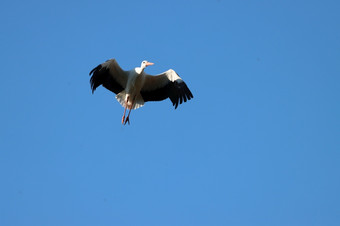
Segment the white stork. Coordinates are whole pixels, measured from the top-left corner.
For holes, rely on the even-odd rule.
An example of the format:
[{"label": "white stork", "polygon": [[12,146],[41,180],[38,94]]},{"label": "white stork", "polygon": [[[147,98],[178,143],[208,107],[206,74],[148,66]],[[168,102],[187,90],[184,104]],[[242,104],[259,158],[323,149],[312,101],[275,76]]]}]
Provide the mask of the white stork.
[{"label": "white stork", "polygon": [[[90,79],[92,94],[96,89],[97,87],[101,85],[116,94],[116,98],[120,104],[124,107],[124,113],[122,119],[122,124],[130,123],[129,118],[132,109],[136,109],[143,106],[146,101],[160,101],[169,98],[175,107],[175,109],[184,101],[190,100],[193,96],[191,92],[185,83],[174,70],[170,69],[158,75],[154,76],[145,73],[144,70],[146,67],[154,64],[145,60],[141,64],[141,66],[128,71],[122,70],[115,59],[110,59],[94,68],[89,74],[93,76]],[[126,109],[130,110],[125,120]]]}]

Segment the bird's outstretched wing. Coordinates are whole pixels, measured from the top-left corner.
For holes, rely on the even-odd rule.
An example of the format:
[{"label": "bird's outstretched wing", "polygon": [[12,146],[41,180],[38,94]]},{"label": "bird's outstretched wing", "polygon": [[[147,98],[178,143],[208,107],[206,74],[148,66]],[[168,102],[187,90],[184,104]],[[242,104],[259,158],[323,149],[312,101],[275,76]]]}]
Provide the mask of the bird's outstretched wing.
[{"label": "bird's outstretched wing", "polygon": [[120,66],[118,64],[115,59],[110,59],[94,68],[88,75],[92,75],[90,79],[92,93],[95,91],[98,86],[102,85],[107,89],[117,94],[118,93],[125,89],[127,82],[128,73],[126,71],[122,70]]},{"label": "bird's outstretched wing", "polygon": [[145,102],[150,101],[160,101],[169,98],[175,107],[175,110],[178,106],[178,104],[182,104],[184,100],[184,102],[194,97],[191,92],[185,83],[178,75],[174,70],[171,69],[163,73],[155,76],[150,75],[146,75],[144,84],[140,92]]}]

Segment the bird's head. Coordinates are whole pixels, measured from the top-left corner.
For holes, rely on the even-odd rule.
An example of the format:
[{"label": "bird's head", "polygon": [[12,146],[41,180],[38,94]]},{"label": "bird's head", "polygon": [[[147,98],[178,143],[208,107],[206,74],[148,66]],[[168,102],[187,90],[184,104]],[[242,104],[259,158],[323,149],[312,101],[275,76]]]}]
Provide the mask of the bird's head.
[{"label": "bird's head", "polygon": [[142,60],[141,67],[142,69],[146,68],[146,67],[154,64],[154,63],[146,61],[145,59],[143,62]]}]

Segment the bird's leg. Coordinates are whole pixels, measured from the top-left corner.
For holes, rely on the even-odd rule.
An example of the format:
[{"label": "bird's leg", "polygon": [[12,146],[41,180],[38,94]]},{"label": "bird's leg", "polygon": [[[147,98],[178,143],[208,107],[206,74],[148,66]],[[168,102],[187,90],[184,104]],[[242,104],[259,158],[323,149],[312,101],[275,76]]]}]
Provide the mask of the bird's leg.
[{"label": "bird's leg", "polygon": [[131,110],[130,108],[128,116],[127,116],[124,124],[125,126],[127,122],[130,126],[129,116],[131,111]]},{"label": "bird's leg", "polygon": [[[128,104],[129,97],[127,97],[127,99],[125,103],[124,113],[122,119],[122,124],[124,124],[126,111]],[[126,122],[125,123],[126,125]]]},{"label": "bird's leg", "polygon": [[125,125],[128,121],[129,126],[130,124],[129,117],[134,104],[135,98],[134,98],[132,102],[131,106],[129,110],[129,112],[126,118],[126,120],[124,124]]}]

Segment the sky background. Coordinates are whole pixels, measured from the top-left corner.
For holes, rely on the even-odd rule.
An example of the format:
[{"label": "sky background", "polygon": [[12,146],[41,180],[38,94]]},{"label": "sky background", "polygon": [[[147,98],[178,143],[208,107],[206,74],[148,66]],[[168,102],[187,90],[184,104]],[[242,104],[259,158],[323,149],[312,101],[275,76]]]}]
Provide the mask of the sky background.
[{"label": "sky background", "polygon": [[[5,0],[0,3],[1,112],[0,117],[0,226],[119,225],[171,226],[232,225],[300,225],[340,225],[340,12],[340,2],[335,0],[235,1],[220,0],[170,1],[27,1]],[[130,126],[121,126],[123,110],[112,94],[100,86],[92,96],[89,81],[89,71],[109,58],[116,58],[122,68],[128,70],[140,65],[142,59],[154,62],[154,66],[146,68],[149,74],[158,74],[172,67],[185,80],[195,98],[174,110],[170,100],[147,103],[144,107],[132,112]]]}]

